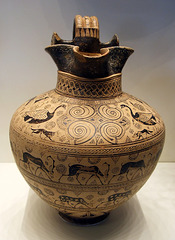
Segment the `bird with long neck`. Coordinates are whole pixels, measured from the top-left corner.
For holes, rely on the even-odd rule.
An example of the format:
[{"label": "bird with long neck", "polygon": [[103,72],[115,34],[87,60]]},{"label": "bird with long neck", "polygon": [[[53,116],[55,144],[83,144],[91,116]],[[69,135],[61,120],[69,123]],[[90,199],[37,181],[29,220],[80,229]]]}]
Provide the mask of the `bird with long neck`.
[{"label": "bird with long neck", "polygon": [[63,104],[55,108],[56,109],[52,112],[47,111],[49,110],[43,109],[35,111],[31,111],[27,112],[27,113],[24,118],[24,121],[31,124],[37,124],[45,122],[51,119],[54,115],[57,109],[61,107],[65,108],[66,106]]},{"label": "bird with long neck", "polygon": [[129,106],[128,106],[124,104],[119,105],[122,107],[120,108],[124,108],[124,107],[129,109],[132,117],[137,121],[145,125],[155,125],[157,123],[156,120],[155,116],[151,113],[136,112],[135,115],[132,110]]}]

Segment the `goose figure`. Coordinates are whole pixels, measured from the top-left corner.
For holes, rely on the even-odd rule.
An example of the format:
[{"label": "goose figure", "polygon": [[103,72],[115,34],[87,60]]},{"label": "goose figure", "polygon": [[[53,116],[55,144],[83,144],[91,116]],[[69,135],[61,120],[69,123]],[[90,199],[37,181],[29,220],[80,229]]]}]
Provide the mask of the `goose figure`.
[{"label": "goose figure", "polygon": [[155,125],[156,123],[156,119],[152,113],[149,113],[137,112],[134,114],[131,108],[128,106],[124,104],[120,105],[122,109],[123,107],[124,109],[124,107],[129,109],[132,117],[137,121],[145,125]]},{"label": "goose figure", "polygon": [[26,112],[26,114],[24,118],[24,121],[31,124],[37,124],[45,122],[51,119],[54,115],[57,109],[61,107],[65,108],[66,106],[63,104],[59,106],[55,108],[56,109],[52,112],[50,112],[46,109],[43,109],[34,111],[30,111]]}]

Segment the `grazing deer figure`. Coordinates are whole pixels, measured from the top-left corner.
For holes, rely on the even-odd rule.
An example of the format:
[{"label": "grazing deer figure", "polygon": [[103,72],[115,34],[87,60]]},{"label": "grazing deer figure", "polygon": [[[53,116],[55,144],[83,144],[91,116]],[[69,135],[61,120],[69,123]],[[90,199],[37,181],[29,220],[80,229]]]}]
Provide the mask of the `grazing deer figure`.
[{"label": "grazing deer figure", "polygon": [[75,164],[70,166],[69,167],[69,174],[67,175],[63,175],[59,178],[59,182],[63,176],[76,176],[77,181],[81,184],[81,183],[78,178],[80,174],[85,173],[89,174],[91,175],[86,182],[86,185],[90,179],[94,176],[95,176],[100,180],[101,184],[103,184],[99,176],[105,177],[104,176],[104,175],[99,169],[97,166],[84,166],[79,164]]},{"label": "grazing deer figure", "polygon": [[128,192],[117,193],[109,196],[108,198],[108,202],[112,202],[111,201],[115,204],[115,202],[117,199],[123,197],[121,198],[126,198],[124,197],[128,198],[128,197],[131,193],[131,191],[126,191]]},{"label": "grazing deer figure", "polygon": [[72,206],[72,204],[76,204],[74,206],[74,208],[79,204],[81,204],[87,207],[89,207],[89,204],[82,198],[76,198],[63,195],[61,195],[60,197],[59,195],[59,200],[63,203],[67,203],[67,204]]},{"label": "grazing deer figure", "polygon": [[129,171],[131,168],[141,170],[143,175],[143,168],[145,168],[145,165],[144,160],[141,160],[137,162],[128,162],[122,165],[121,169],[119,174],[117,174],[113,175],[111,179],[109,180],[108,184],[111,182],[114,177],[121,175],[126,173],[126,176],[129,181],[128,175]]},{"label": "grazing deer figure", "polygon": [[141,161],[133,162],[128,162],[122,165],[122,167],[120,171],[119,175],[125,174],[125,172],[128,179],[128,174],[130,169],[132,168],[136,168],[141,169],[141,172],[144,167],[145,169],[145,165],[144,160],[139,160]]},{"label": "grazing deer figure", "polygon": [[47,160],[51,160],[51,163],[47,169],[43,162],[40,158],[37,158],[26,152],[24,152],[23,155],[23,159],[21,161],[28,164],[29,168],[32,174],[32,171],[30,167],[30,165],[32,165],[36,167],[35,174],[35,176],[38,169],[39,169],[45,172],[47,176],[51,179],[49,175],[49,174],[53,174],[54,173],[53,170],[55,166],[54,163],[55,163],[55,159],[54,161],[50,155],[49,157],[48,155]]},{"label": "grazing deer figure", "polygon": [[103,202],[102,202],[96,206],[97,209],[100,205],[105,204],[107,205],[109,202],[113,202],[114,205],[116,201],[120,198],[122,201],[125,197],[128,198],[128,197],[131,193],[131,191],[126,191],[128,192],[122,192],[114,194],[109,196],[107,201]]}]

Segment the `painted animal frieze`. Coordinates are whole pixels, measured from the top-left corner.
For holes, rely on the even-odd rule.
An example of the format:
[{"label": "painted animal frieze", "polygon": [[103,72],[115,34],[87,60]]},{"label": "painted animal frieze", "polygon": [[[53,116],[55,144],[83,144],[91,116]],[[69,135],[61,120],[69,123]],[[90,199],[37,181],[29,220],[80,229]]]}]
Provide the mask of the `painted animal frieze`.
[{"label": "painted animal frieze", "polygon": [[[11,134],[11,144],[16,161],[21,172],[30,186],[35,182],[39,185],[32,188],[42,199],[61,212],[66,214],[70,213],[72,217],[99,216],[110,211],[129,199],[132,195],[138,191],[147,180],[156,166],[163,145],[164,133],[162,130],[163,124],[158,114],[147,105],[124,93],[123,99],[117,101],[114,99],[96,101],[95,106],[90,106],[89,102],[77,100],[82,103],[79,108],[75,99],[70,100],[66,97],[56,100],[55,92],[51,91],[46,95],[33,99],[27,104],[28,112],[23,106],[18,109],[19,114],[14,116],[10,134]],[[36,102],[37,99],[42,99],[47,98],[48,110],[43,112],[47,115],[38,116],[27,121],[23,117],[36,110],[46,109],[43,102],[42,106],[38,105],[34,111],[32,103],[37,104],[44,100]],[[145,121],[150,122],[155,120],[156,124],[146,124],[131,116],[131,112],[129,108],[120,106],[123,104],[127,105],[133,108],[133,114],[144,112],[143,114],[148,113],[149,119],[145,117]],[[46,121],[48,113],[53,113],[52,119]],[[54,107],[55,102],[60,107]],[[75,190],[75,193],[72,192],[72,186]],[[35,118],[35,122],[29,122]],[[37,119],[43,120],[37,123]],[[49,190],[45,191],[46,185]]]},{"label": "painted animal frieze", "polygon": [[[51,91],[47,94],[47,98],[42,96],[42,95],[29,101],[24,109],[25,104],[20,108],[18,109],[19,115],[14,116],[13,121],[15,122],[16,128],[20,129],[23,127],[22,131],[32,136],[34,135],[39,140],[47,140],[53,142],[63,142],[74,145],[88,145],[92,146],[103,145],[116,145],[128,142],[139,142],[144,139],[151,138],[158,134],[160,134],[163,126],[160,116],[145,103],[131,96],[126,94],[116,103],[115,99],[106,100],[102,104],[103,100],[96,101],[95,106],[90,106],[88,101],[77,100],[73,99],[71,102],[68,98],[63,98],[57,101],[56,108],[53,102],[57,94],[53,91]],[[43,102],[41,106],[37,104],[37,99],[44,99],[48,99],[46,103]],[[135,106],[135,104],[139,106],[139,110]],[[35,103],[36,109],[32,108]],[[79,105],[77,107],[77,101],[78,101]],[[26,107],[28,108],[26,112]]]},{"label": "painted animal frieze", "polygon": [[67,41],[60,38],[57,33],[53,34],[50,46],[46,47],[46,51],[51,55],[58,68],[58,77],[56,88],[40,95],[30,99],[17,109],[12,118],[10,126],[10,144],[17,165],[24,178],[35,193],[52,207],[59,211],[60,216],[69,221],[82,224],[89,224],[101,221],[107,217],[111,211],[130,199],[146,182],[155,168],[164,145],[165,131],[164,124],[159,114],[145,102],[122,91],[121,72],[124,65],[129,56],[133,53],[133,49],[119,45],[118,35],[115,35],[109,43],[101,43],[99,39],[99,26],[97,18],[77,15],[74,22],[73,40]]}]

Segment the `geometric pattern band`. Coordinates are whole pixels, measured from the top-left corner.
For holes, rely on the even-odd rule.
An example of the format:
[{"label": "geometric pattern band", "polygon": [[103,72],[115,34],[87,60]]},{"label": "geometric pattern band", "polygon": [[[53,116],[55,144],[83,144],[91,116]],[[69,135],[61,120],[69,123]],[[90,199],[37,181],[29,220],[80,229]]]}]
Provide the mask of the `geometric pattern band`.
[{"label": "geometric pattern band", "polygon": [[112,75],[108,77],[95,79],[90,79],[77,76],[67,73],[60,71],[58,71],[58,79],[55,91],[58,93],[63,94],[68,96],[84,98],[95,98],[95,99],[116,97],[118,95],[122,93],[121,84],[121,75],[120,73]]}]

